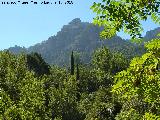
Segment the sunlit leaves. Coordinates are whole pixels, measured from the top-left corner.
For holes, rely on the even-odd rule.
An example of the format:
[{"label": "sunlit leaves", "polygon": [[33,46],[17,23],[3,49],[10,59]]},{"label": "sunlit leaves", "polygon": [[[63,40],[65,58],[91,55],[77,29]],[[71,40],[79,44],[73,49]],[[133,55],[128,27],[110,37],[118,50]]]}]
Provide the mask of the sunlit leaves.
[{"label": "sunlit leaves", "polygon": [[2,113],[2,119],[7,119],[9,120],[14,118],[17,119],[27,119],[40,118],[40,115],[36,112],[39,108],[39,110],[43,108],[43,87],[42,89],[43,82],[41,81],[38,82],[37,78],[34,78],[34,73],[29,72],[26,67],[26,60],[25,55],[21,54],[22,55],[14,55],[8,52],[8,51],[6,52],[1,52],[0,55],[0,66],[1,70],[0,83],[1,83],[0,86],[2,89],[2,105],[3,109],[1,115]]},{"label": "sunlit leaves", "polygon": [[[135,108],[135,109],[137,113],[138,112],[142,112],[139,116],[144,117],[144,119],[150,119],[148,118],[151,114],[152,118],[153,116],[152,120],[155,116],[156,119],[157,116],[152,114],[153,113],[147,113],[146,111],[151,112],[154,107],[154,114],[156,113],[157,115],[160,111],[158,110],[160,109],[158,105],[155,105],[160,103],[159,98],[160,100],[160,81],[159,83],[160,77],[160,73],[157,67],[160,63],[160,61],[159,56],[160,58],[159,49],[160,46],[159,41],[160,43],[159,39],[155,39],[150,42],[146,43],[145,45],[148,50],[148,53],[145,54],[141,57],[137,57],[132,60],[128,69],[119,73],[114,77],[115,79],[115,85],[113,85],[113,87],[112,92],[117,95],[119,96],[119,100],[123,101],[125,105],[125,102],[128,102],[131,108]],[[148,105],[145,109],[141,111],[140,109],[134,107],[136,106],[136,104],[140,101],[142,101],[143,105],[148,104]],[[117,115],[117,119],[121,118],[121,115],[124,113],[120,113],[118,117]],[[137,100],[137,103],[132,104],[132,100]],[[134,115],[132,119],[134,119],[135,115]]]},{"label": "sunlit leaves", "polygon": [[152,20],[156,23],[160,24],[160,15],[159,17],[156,13],[152,13],[151,16]]},{"label": "sunlit leaves", "polygon": [[20,97],[21,95],[21,101],[19,103],[20,106],[24,109],[23,114],[27,115],[25,116],[29,116],[31,115],[32,117],[37,116],[38,118],[38,114],[36,113],[36,109],[40,109],[39,110],[43,109],[44,105],[43,107],[44,96],[43,81],[39,81],[35,78],[34,77],[33,73],[27,72],[25,78],[24,78],[22,83],[23,85],[22,89],[21,87],[21,92]]},{"label": "sunlit leaves", "polygon": [[149,112],[145,113],[144,118],[143,116],[143,120],[160,120],[160,116],[155,115],[151,113],[147,113]]},{"label": "sunlit leaves", "polygon": [[139,113],[134,109],[129,109],[131,110],[123,111],[119,114],[116,116],[115,120],[140,120],[141,118]]},{"label": "sunlit leaves", "polygon": [[[106,31],[106,29],[105,28],[100,37],[107,38],[108,38],[115,35],[116,32],[120,30],[126,29],[128,29],[124,31],[126,32],[133,38],[141,37],[142,28],[141,27],[140,20],[147,20],[147,19],[150,15],[154,22],[159,24],[160,23],[159,14],[160,3],[155,0],[148,1],[140,0],[134,0],[136,1],[128,0],[123,0],[119,1],[111,0],[104,0],[100,3],[94,3],[91,7],[92,10],[97,14],[96,19],[92,22],[101,26],[106,26],[111,25],[111,27],[107,28],[112,31]],[[104,22],[102,21],[106,21],[105,24],[103,24]],[[112,32],[113,28],[114,26],[114,32],[113,30]],[[116,24],[119,23],[118,25]]]},{"label": "sunlit leaves", "polygon": [[152,42],[150,42],[146,43],[145,47],[149,50],[155,52],[159,52],[160,50],[160,39],[156,38],[158,39],[153,39]]}]

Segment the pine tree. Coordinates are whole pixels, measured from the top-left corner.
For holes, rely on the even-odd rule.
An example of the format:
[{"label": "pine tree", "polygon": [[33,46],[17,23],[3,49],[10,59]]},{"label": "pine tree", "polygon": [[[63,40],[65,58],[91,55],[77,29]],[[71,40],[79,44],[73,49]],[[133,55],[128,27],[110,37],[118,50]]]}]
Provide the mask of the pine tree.
[{"label": "pine tree", "polygon": [[71,75],[74,75],[74,59],[73,52],[72,50],[71,59]]}]

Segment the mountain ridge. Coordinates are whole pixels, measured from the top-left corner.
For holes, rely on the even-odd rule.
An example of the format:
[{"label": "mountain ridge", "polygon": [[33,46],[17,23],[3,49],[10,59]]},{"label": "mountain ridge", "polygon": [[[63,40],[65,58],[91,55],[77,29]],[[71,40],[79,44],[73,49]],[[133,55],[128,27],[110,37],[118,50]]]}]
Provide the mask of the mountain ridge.
[{"label": "mountain ridge", "polygon": [[[36,44],[27,48],[17,46],[8,48],[8,50],[16,54],[22,52],[22,51],[27,53],[36,52],[40,53],[47,63],[52,64],[61,65],[59,66],[67,65],[69,64],[70,54],[72,50],[80,53],[81,54],[81,58],[84,63],[89,63],[91,59],[92,54],[94,50],[104,45],[105,46],[109,48],[110,50],[115,51],[121,52],[127,56],[127,57],[131,58],[134,56],[140,55],[144,53],[144,49],[129,42],[129,41],[125,40],[120,37],[116,35],[110,39],[106,40],[100,40],[99,34],[102,30],[104,28],[91,24],[93,23],[85,22],[81,22],[80,18],[76,18],[67,24],[69,25],[64,25],[60,31],[58,31],[56,35],[52,36],[49,37],[48,40]],[[149,41],[150,39],[155,38],[157,32],[160,32],[160,26],[156,29],[151,31],[148,31],[144,37],[145,41]],[[137,52],[139,49],[139,53]]]}]

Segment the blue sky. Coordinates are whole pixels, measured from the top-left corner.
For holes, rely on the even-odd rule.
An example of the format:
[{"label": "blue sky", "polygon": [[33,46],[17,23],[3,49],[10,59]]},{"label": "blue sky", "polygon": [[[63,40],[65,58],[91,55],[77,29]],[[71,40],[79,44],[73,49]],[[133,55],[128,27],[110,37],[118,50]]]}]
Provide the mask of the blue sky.
[{"label": "blue sky", "polygon": [[[72,0],[74,4],[64,4],[60,5],[56,4],[48,5],[40,4],[44,0],[33,0],[33,1],[38,3],[36,6],[28,0],[26,0],[26,1],[30,2],[28,5],[20,4],[25,1],[25,0],[19,1],[21,2],[16,5],[5,5],[1,3],[2,2],[7,1],[5,0],[1,0],[0,2],[0,44],[0,50],[6,49],[10,47],[12,47],[16,45],[21,46],[28,47],[30,46],[48,39],[51,36],[56,35],[57,32],[60,31],[63,26],[63,25],[67,25],[69,22],[75,18],[80,18],[82,22],[92,22],[93,18],[96,15],[90,10],[90,6],[91,6],[93,2],[97,2],[101,0]],[[155,24],[149,19],[148,21],[142,23],[145,30],[143,34],[148,30],[151,30],[159,26]],[[119,35],[123,38],[127,38],[130,36],[126,35],[122,32],[121,32],[117,34]],[[58,0],[48,0],[48,2],[55,2]],[[18,2],[15,0],[8,0],[9,2],[13,1]],[[65,0],[61,0],[61,2],[65,3]]]}]

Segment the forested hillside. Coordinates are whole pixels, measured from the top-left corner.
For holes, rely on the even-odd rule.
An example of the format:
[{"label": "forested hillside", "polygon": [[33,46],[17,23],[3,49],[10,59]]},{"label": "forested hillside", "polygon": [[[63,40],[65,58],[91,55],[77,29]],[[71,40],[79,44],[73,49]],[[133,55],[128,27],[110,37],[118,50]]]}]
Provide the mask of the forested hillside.
[{"label": "forested hillside", "polygon": [[[78,18],[73,19],[68,25],[64,25],[61,30],[57,34],[57,35],[49,37],[48,40],[42,42],[30,47],[26,49],[18,46],[12,47],[7,50],[9,50],[14,53],[18,53],[21,51],[28,52],[28,53],[32,52],[36,52],[40,53],[46,62],[50,64],[55,64],[61,66],[65,66],[69,65],[69,57],[70,53],[72,50],[77,52],[78,56],[81,58],[81,62],[86,63],[90,63],[92,54],[96,49],[102,46],[107,46],[110,50],[114,51],[118,51],[122,53],[128,58],[133,58],[133,57],[138,55],[138,56],[143,54],[145,50],[143,46],[134,45],[134,44],[130,42],[125,40],[118,36],[115,36],[107,40],[100,41],[99,33],[103,29],[99,27],[87,22],[83,22]],[[144,38],[145,41],[147,41],[157,37],[156,35],[160,30],[160,28],[157,28],[157,29],[150,31],[147,32],[145,37]]]},{"label": "forested hillside", "polygon": [[[92,64],[88,66],[82,64],[78,64],[75,57],[75,52],[70,53],[70,65],[67,69],[48,65],[43,59],[40,54],[35,53],[14,55],[8,51],[1,51],[0,54],[0,117],[1,120],[45,120],[87,120],[111,120],[128,118],[130,119],[139,120],[145,117],[151,116],[151,119],[144,119],[147,120],[156,120],[160,119],[159,103],[160,87],[159,81],[160,79],[160,63],[159,58],[160,54],[160,40],[157,39],[145,44],[147,51],[142,57],[136,57],[130,63],[129,59],[125,58],[123,54],[116,52],[112,52],[105,47],[98,48],[94,53],[92,59]],[[135,108],[130,110],[130,107]]]}]

